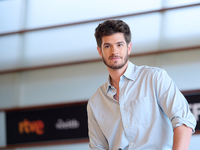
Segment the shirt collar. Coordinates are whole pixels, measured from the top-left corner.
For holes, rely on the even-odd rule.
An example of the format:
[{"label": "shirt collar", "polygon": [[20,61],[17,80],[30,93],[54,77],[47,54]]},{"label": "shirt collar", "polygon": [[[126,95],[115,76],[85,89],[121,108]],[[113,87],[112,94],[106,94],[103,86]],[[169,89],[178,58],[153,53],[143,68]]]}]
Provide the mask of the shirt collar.
[{"label": "shirt collar", "polygon": [[106,94],[107,94],[109,90],[112,86],[110,83],[110,74],[108,77],[108,80],[105,84]]},{"label": "shirt collar", "polygon": [[[125,72],[122,76],[123,76],[130,80],[134,81],[135,79],[135,75],[136,77],[135,72],[135,65],[129,61],[128,66]],[[108,80],[105,85],[106,90],[106,94],[107,94],[109,90],[112,86],[110,83],[110,74],[108,77]]]},{"label": "shirt collar", "polygon": [[128,66],[124,74],[122,75],[129,79],[134,81],[135,79],[135,65],[129,61]]}]

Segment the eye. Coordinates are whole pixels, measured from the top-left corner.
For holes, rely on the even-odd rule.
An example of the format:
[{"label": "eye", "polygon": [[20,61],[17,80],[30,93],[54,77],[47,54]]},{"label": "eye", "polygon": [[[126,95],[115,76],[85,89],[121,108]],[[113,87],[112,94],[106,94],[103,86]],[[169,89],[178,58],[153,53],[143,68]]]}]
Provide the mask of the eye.
[{"label": "eye", "polygon": [[122,44],[118,44],[118,47],[122,47],[124,45]]},{"label": "eye", "polygon": [[104,48],[110,48],[110,46],[109,45],[105,45]]}]

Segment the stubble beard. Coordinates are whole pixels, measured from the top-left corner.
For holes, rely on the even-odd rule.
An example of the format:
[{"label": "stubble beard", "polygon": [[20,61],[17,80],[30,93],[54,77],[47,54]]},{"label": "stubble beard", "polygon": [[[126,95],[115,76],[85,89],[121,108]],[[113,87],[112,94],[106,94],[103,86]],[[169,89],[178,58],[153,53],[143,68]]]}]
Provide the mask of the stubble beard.
[{"label": "stubble beard", "polygon": [[105,59],[103,55],[102,59],[103,61],[106,66],[112,69],[114,69],[114,70],[123,68],[128,61],[129,60],[128,51],[127,53],[123,60],[124,60],[121,64],[117,65],[113,64],[115,65],[109,65],[107,61]]}]

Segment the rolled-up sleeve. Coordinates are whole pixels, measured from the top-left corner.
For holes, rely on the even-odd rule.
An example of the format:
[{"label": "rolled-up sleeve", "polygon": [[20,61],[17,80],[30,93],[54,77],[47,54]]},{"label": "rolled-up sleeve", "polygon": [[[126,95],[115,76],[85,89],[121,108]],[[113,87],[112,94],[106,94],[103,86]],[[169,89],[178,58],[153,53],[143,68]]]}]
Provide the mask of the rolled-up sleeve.
[{"label": "rolled-up sleeve", "polygon": [[96,120],[91,107],[89,103],[88,103],[87,107],[88,119],[89,136],[89,149],[92,150],[107,150],[108,148],[108,146],[107,141],[98,124]]},{"label": "rolled-up sleeve", "polygon": [[183,124],[193,129],[193,133],[194,133],[196,124],[196,121],[194,116],[191,112],[187,101],[183,95],[178,89],[175,84],[172,80],[164,70],[159,70],[161,71],[156,72],[155,79],[156,94],[157,96],[158,102],[161,108],[167,117],[168,117],[172,124],[173,129]]}]

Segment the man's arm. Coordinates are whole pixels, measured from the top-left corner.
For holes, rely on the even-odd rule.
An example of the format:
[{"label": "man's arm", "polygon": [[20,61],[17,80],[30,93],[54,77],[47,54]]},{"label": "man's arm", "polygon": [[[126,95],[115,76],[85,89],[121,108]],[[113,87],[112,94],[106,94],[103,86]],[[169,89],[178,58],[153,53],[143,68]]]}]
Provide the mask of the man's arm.
[{"label": "man's arm", "polygon": [[189,146],[192,133],[192,129],[184,125],[182,125],[180,126],[175,128],[174,131],[173,146],[173,150],[188,150]]},{"label": "man's arm", "polygon": [[107,150],[108,148],[108,144],[106,139],[104,135],[99,127],[99,125],[97,123],[91,108],[89,104],[87,105],[88,121],[89,137],[89,150]]},{"label": "man's arm", "polygon": [[[183,95],[178,89],[174,82],[173,81],[166,72],[167,71],[162,71],[157,73],[155,87],[157,87],[158,98],[158,102],[160,106],[171,122],[174,130],[173,149],[174,150],[188,150],[192,132],[194,132],[195,131],[196,121],[193,114],[191,112],[187,101]],[[180,126],[179,127],[180,124],[185,124]]]}]

